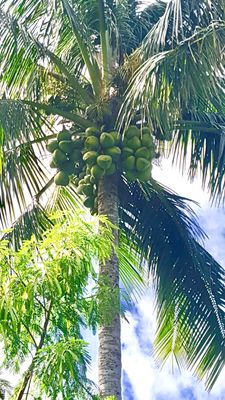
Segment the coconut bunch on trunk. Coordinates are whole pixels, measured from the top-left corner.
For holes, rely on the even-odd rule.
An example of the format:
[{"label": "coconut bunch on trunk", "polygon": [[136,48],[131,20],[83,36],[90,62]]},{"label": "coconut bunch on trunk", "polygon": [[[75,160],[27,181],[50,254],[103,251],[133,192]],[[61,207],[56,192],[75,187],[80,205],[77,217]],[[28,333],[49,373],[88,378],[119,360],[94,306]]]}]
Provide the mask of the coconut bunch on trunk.
[{"label": "coconut bunch on trunk", "polygon": [[85,206],[91,209],[93,213],[97,212],[97,192],[99,179],[105,175],[110,176],[116,173],[125,175],[128,181],[133,181],[137,180],[145,182],[151,178],[152,161],[156,156],[152,133],[148,127],[139,128],[135,125],[131,125],[124,131],[122,135],[116,130],[105,131],[105,128],[99,129],[94,126],[87,128],[84,132],[69,130],[63,130],[59,132],[56,139],[51,141],[47,145],[47,150],[53,155],[49,167],[58,169],[54,179],[56,185],[67,186],[72,178],[78,188],[77,192],[83,196],[83,201]]}]

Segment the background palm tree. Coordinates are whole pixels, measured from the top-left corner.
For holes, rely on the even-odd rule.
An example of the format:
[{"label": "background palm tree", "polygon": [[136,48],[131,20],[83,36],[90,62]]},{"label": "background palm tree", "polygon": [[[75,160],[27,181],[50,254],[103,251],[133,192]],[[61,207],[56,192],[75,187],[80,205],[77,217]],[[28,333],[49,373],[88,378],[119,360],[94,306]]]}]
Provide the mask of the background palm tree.
[{"label": "background palm tree", "polygon": [[[43,160],[46,156],[44,142],[56,136],[55,128],[60,116],[75,128],[85,129],[93,125],[108,130],[119,129],[122,138],[125,127],[138,121],[149,126],[158,151],[161,155],[170,153],[181,166],[186,162],[191,179],[199,172],[203,184],[208,186],[214,200],[220,201],[224,193],[225,152],[224,131],[223,49],[225,32],[223,0],[215,2],[172,0],[168,2],[157,1],[144,9],[139,1],[87,0],[28,1],[0,1],[1,27],[0,69],[1,73],[0,134],[2,179],[0,185],[0,221],[4,227],[14,225],[8,236],[16,247],[34,232],[38,237],[48,224],[48,213],[57,209],[73,209],[79,201],[74,180],[66,188],[52,187],[53,179]],[[187,364],[201,378],[206,377],[208,389],[212,387],[224,364],[225,356],[224,333],[224,271],[200,244],[204,236],[186,202],[152,179],[145,183],[128,181],[123,173],[116,173],[109,179],[101,178],[98,185],[98,214],[105,215],[121,229],[114,232],[114,243],[130,247],[148,267],[152,275],[157,295],[158,330],[156,337],[156,353],[164,362],[172,352],[176,358],[184,358]],[[99,388],[102,395],[114,395],[121,400],[121,362],[119,309],[117,307],[112,321],[99,328]],[[118,301],[119,271],[116,254],[104,265],[100,265],[99,279],[107,282]]]}]

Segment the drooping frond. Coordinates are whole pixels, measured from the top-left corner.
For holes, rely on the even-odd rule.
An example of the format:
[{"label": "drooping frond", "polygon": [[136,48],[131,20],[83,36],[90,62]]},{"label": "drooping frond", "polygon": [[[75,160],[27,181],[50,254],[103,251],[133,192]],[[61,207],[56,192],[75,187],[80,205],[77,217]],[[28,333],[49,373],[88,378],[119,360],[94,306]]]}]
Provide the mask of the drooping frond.
[{"label": "drooping frond", "polygon": [[24,211],[31,200],[43,187],[48,182],[48,174],[42,162],[37,154],[29,144],[26,145],[8,153],[4,158],[4,164],[1,176],[0,187],[0,222],[5,226],[14,221],[17,216]]},{"label": "drooping frond", "polygon": [[171,143],[170,152],[173,156],[174,162],[179,164],[183,170],[188,167],[190,180],[192,179],[198,174],[202,179],[203,187],[207,187],[211,193],[212,200],[217,201],[224,200],[225,186],[225,113],[224,115],[214,112],[190,112],[183,115],[185,119],[177,122],[177,130],[174,131],[173,140]]},{"label": "drooping frond", "polygon": [[51,215],[51,214],[60,210],[61,211],[70,211],[77,212],[78,207],[80,209],[84,208],[80,197],[76,192],[76,188],[72,182],[71,182],[69,186],[65,187],[55,186],[50,197],[49,198],[47,202],[46,207],[47,212]]},{"label": "drooping frond", "polygon": [[184,358],[187,364],[200,378],[206,378],[207,387],[211,388],[224,365],[225,355],[224,285],[224,270],[198,242],[203,238],[203,234],[196,221],[194,216],[186,202],[180,197],[175,195],[153,181],[147,184],[128,184],[125,180],[121,180],[120,189],[121,196],[120,223],[131,243],[131,247],[141,254],[148,265],[156,290],[158,318],[158,329],[156,343],[156,353],[163,362],[172,354],[179,360]]},{"label": "drooping frond", "polygon": [[40,191],[47,181],[47,172],[42,162],[42,154],[43,148],[42,141],[48,140],[42,128],[44,121],[38,112],[34,112],[27,106],[18,101],[4,100],[0,100],[0,163],[1,167],[0,174],[0,222],[4,227],[13,222],[20,212],[23,212],[30,202],[32,197]]},{"label": "drooping frond", "polygon": [[[43,128],[44,123],[44,119],[39,112],[35,112],[28,106],[24,104],[20,101],[6,99],[2,98],[4,99],[0,99],[0,122],[1,138],[0,142],[1,150],[1,155],[5,151],[7,153],[16,148],[25,144],[30,141],[34,141],[38,139],[45,138],[45,134]],[[50,129],[50,126],[47,127]]]},{"label": "drooping frond", "polygon": [[42,234],[52,226],[52,221],[48,217],[44,209],[37,203],[32,203],[27,209],[13,224],[10,228],[7,233],[3,234],[0,240],[7,240],[10,246],[12,246],[15,250],[19,249],[24,241],[30,240],[33,235],[37,240],[41,240]]},{"label": "drooping frond", "polygon": [[140,266],[140,257],[136,252],[131,250],[129,241],[127,239],[125,234],[121,231],[120,233],[119,248],[117,249],[119,261],[119,267],[120,279],[122,284],[121,293],[121,301],[123,307],[123,301],[125,304],[125,306],[131,302],[136,302],[143,294],[146,287],[146,279],[145,272]]}]

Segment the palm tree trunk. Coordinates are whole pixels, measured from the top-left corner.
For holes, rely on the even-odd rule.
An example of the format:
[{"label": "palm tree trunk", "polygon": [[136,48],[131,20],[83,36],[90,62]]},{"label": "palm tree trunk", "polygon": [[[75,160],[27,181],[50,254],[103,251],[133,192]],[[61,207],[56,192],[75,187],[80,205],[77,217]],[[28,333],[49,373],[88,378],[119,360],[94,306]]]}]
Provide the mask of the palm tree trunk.
[{"label": "palm tree trunk", "polygon": [[[115,297],[113,303],[116,301],[117,306],[108,323],[104,321],[99,330],[99,352],[98,356],[99,370],[99,389],[102,396],[114,395],[116,400],[121,400],[121,331],[119,309],[120,298],[119,297],[119,273],[118,260],[116,255],[114,252],[110,258],[105,264],[101,263],[99,273],[99,280],[108,286],[110,291]],[[98,214],[107,216],[110,221],[116,226],[118,226],[118,180],[116,176],[106,176],[100,180],[98,190]],[[118,245],[118,230],[114,229],[114,244]]]}]

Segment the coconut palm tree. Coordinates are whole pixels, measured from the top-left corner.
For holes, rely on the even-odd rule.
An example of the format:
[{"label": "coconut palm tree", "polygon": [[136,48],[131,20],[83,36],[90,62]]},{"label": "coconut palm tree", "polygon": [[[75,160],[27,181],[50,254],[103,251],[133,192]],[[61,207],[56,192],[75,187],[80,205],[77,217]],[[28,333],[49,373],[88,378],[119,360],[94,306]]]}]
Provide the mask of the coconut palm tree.
[{"label": "coconut palm tree", "polygon": [[[1,73],[0,129],[1,161],[0,206],[0,220],[3,227],[13,225],[8,237],[16,247],[33,232],[39,236],[48,224],[48,213],[57,209],[73,209],[80,200],[77,190],[77,178],[72,175],[68,186],[54,186],[54,174],[47,168],[45,142],[56,138],[60,124],[71,129],[77,139],[84,139],[90,133],[98,135],[116,130],[119,150],[126,148],[130,126],[140,134],[139,140],[143,140],[144,132],[150,132],[152,151],[145,179],[142,175],[128,174],[124,162],[118,163],[111,175],[102,174],[96,184],[97,194],[97,211],[99,215],[106,215],[115,226],[114,241],[116,245],[124,245],[139,257],[141,265],[147,265],[156,289],[158,327],[155,346],[156,356],[163,362],[172,354],[178,360],[184,360],[197,376],[204,378],[209,389],[213,386],[224,365],[225,355],[224,328],[224,301],[223,270],[204,248],[201,241],[204,237],[187,202],[151,178],[151,163],[159,156],[170,154],[181,167],[186,166],[191,179],[200,174],[203,185],[210,189],[213,201],[221,201],[224,193],[225,177],[223,50],[225,31],[223,0],[211,3],[207,0],[195,1],[184,0],[156,1],[145,7],[144,2],[132,0],[28,0],[0,1],[1,27],[0,69]],[[110,320],[99,328],[99,390],[102,396],[112,395],[121,400],[121,362],[118,258],[116,253],[99,269],[99,280],[107,285],[115,300],[115,311]]]}]

